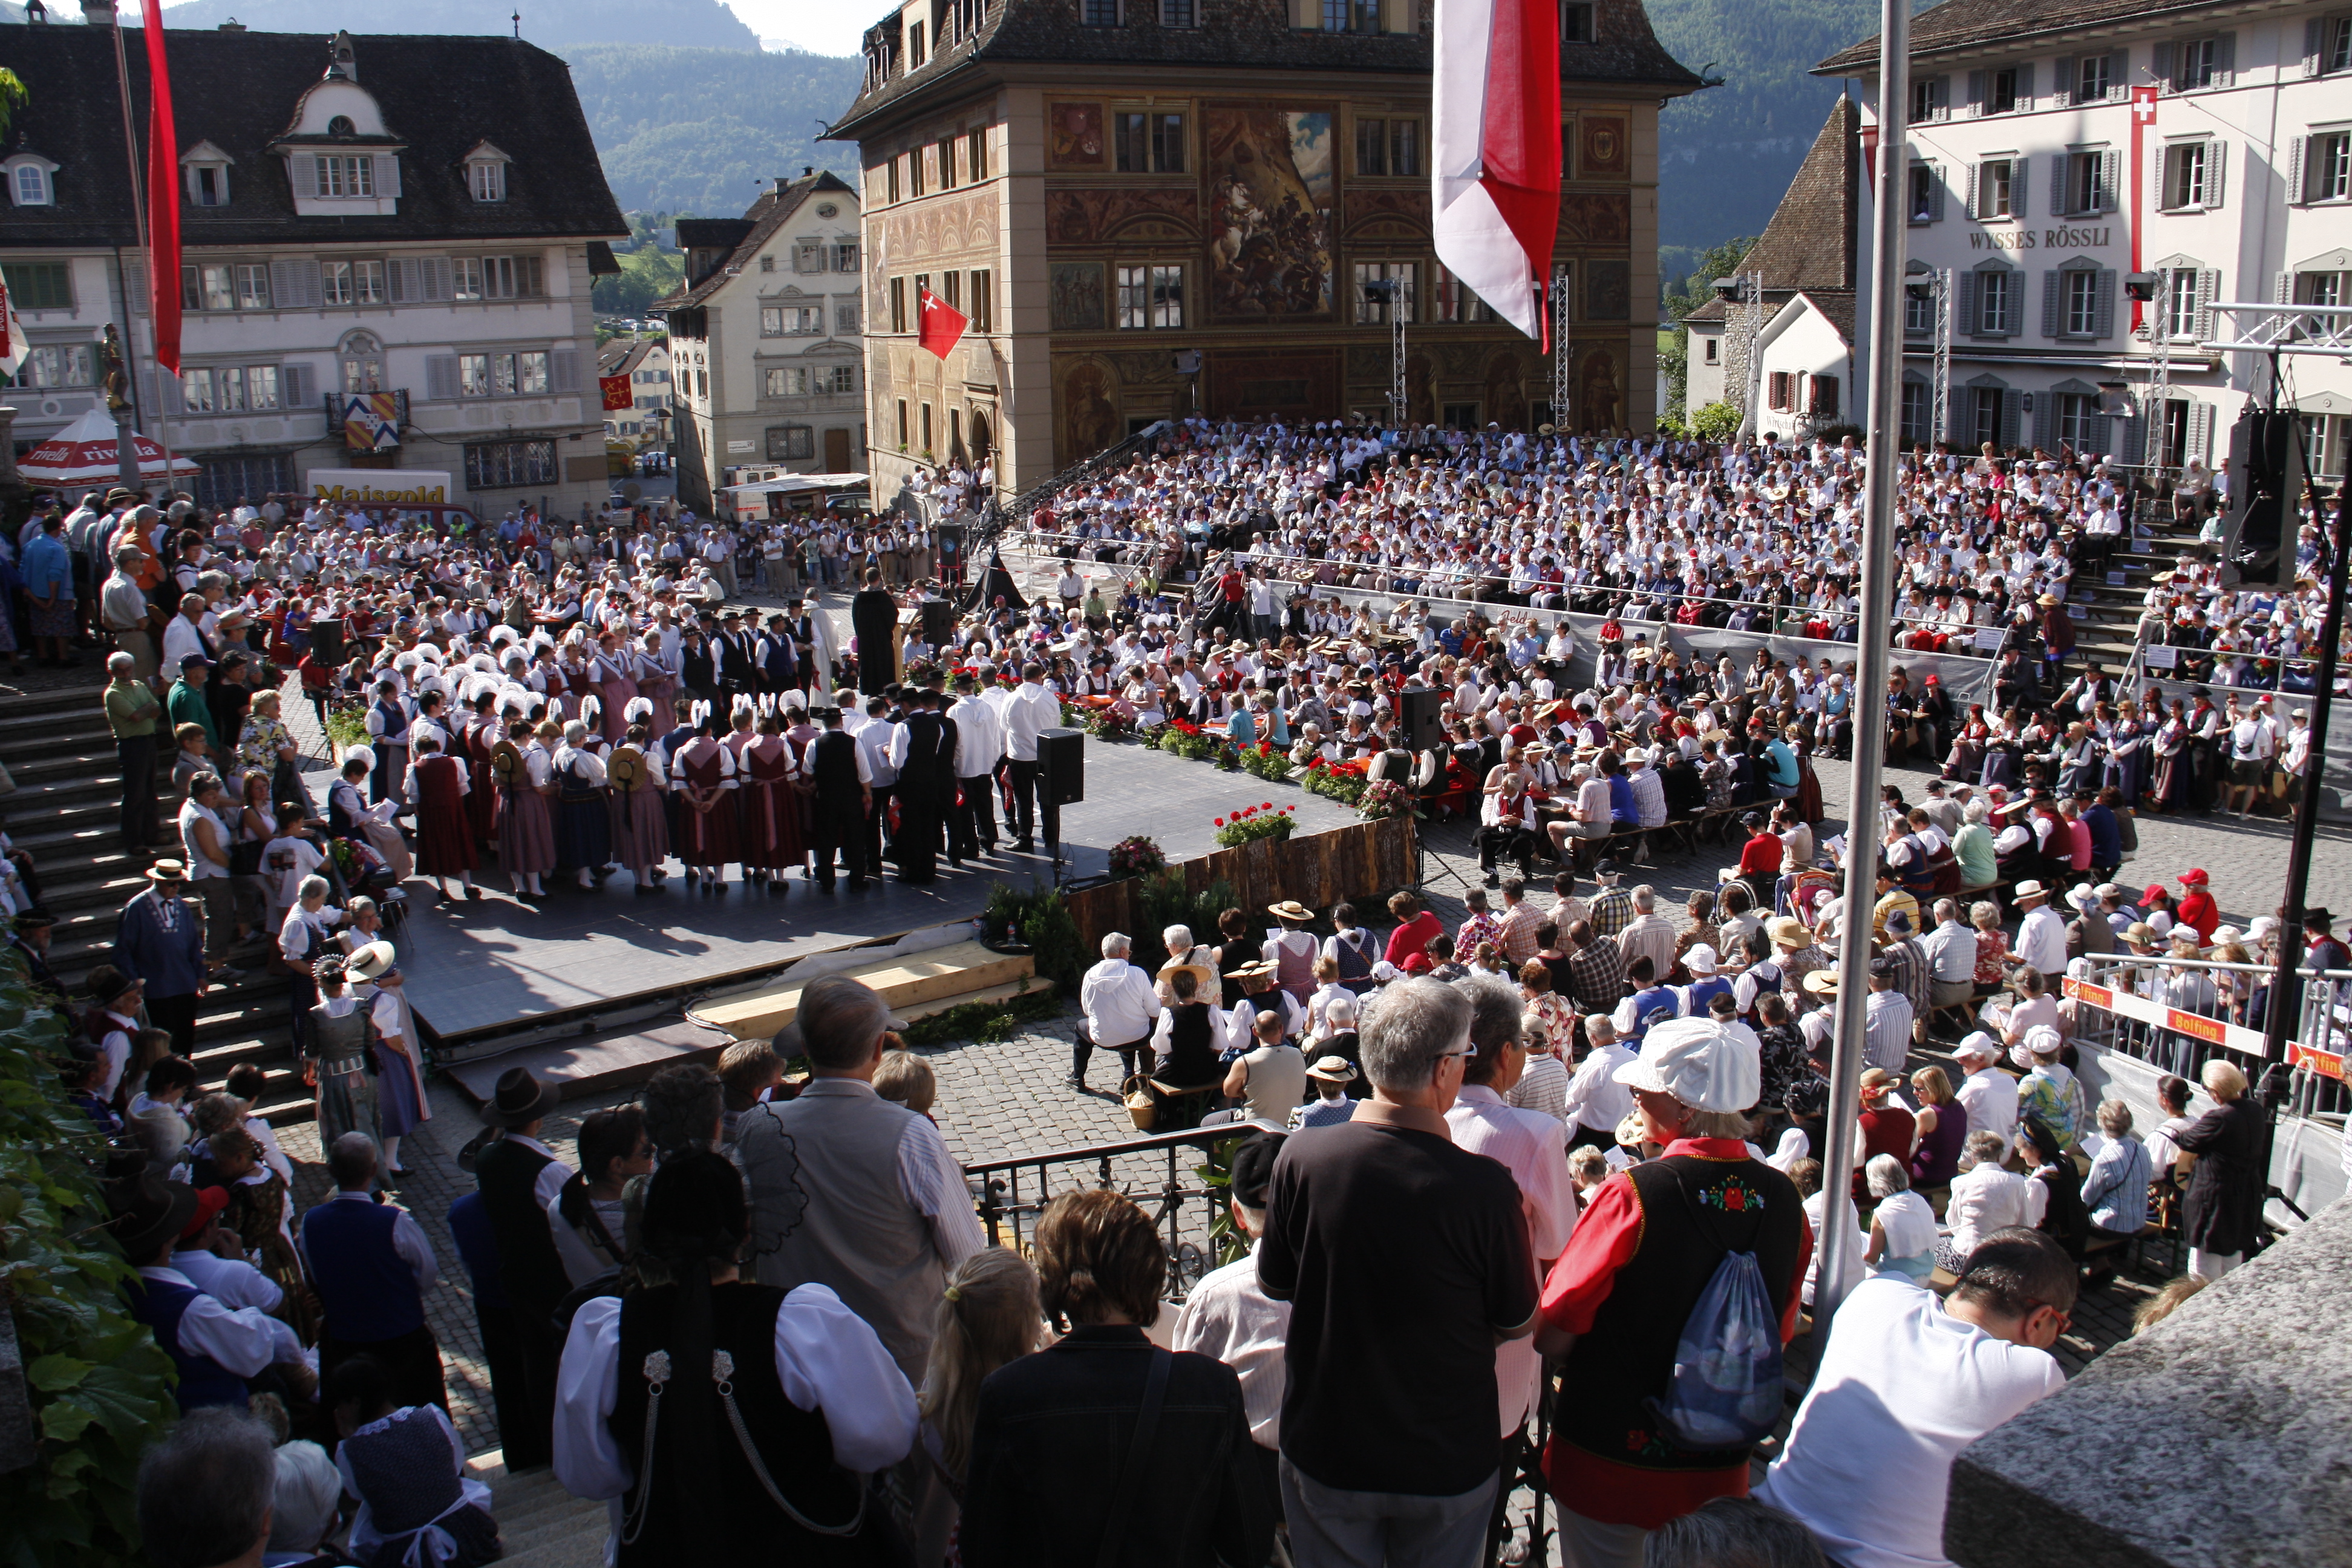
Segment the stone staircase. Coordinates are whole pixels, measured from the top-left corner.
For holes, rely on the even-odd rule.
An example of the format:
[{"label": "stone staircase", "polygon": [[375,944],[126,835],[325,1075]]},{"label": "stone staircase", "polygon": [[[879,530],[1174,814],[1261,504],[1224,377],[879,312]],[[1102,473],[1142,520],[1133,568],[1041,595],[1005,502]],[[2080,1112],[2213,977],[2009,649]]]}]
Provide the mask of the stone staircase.
[{"label": "stone staircase", "polygon": [[[175,852],[166,847],[126,855],[118,842],[120,776],[94,672],[90,683],[0,698],[0,752],[18,787],[0,803],[12,840],[32,855],[43,880],[43,903],[57,918],[49,963],[63,982],[77,988],[95,965],[110,961],[119,910],[145,885],[145,870],[154,858]],[[310,1120],[311,1101],[292,1059],[286,986],[252,961],[252,972],[241,980],[212,987],[200,1004],[195,1061],[205,1087],[217,1087],[232,1068],[247,1060],[260,1063],[269,1077],[259,1111],[278,1126]],[[169,804],[158,807],[161,821],[170,822]],[[158,793],[168,797],[168,777]]]},{"label": "stone staircase", "polygon": [[2085,607],[2088,618],[2076,622],[2077,661],[2095,658],[2109,673],[2120,673],[2132,660],[2137,624],[2144,608],[2144,598],[2155,574],[2177,569],[2184,554],[2194,553],[2196,531],[2171,523],[2168,517],[2150,540],[2136,542],[2132,551],[2118,550],[2109,559],[2106,571],[2124,574],[2121,584],[2110,584],[2102,576],[2078,573],[2073,585],[2073,599]]},{"label": "stone staircase", "polygon": [[551,1468],[538,1468],[519,1476],[507,1473],[499,1451],[492,1449],[467,1461],[467,1473],[490,1487],[492,1510],[503,1545],[502,1568],[603,1568],[609,1524],[606,1505],[575,1498],[558,1484]]}]

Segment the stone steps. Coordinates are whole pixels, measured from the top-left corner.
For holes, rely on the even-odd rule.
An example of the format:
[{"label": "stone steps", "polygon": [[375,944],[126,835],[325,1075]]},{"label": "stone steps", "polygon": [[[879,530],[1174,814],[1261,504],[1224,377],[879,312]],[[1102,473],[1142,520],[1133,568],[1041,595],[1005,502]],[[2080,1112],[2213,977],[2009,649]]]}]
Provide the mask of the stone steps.
[{"label": "stone steps", "polygon": [[557,1482],[551,1468],[540,1468],[520,1475],[507,1474],[499,1450],[491,1450],[467,1462],[468,1473],[490,1488],[492,1513],[499,1522],[504,1568],[603,1568],[604,1550],[609,1532],[609,1512],[604,1503],[574,1498]]}]

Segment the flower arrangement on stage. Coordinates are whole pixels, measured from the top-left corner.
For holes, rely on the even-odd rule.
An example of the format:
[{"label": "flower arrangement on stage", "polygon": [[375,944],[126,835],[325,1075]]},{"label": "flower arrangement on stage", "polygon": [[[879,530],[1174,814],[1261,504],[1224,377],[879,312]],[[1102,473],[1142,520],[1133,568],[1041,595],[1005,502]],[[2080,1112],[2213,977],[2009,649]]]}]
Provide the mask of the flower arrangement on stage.
[{"label": "flower arrangement on stage", "polygon": [[945,668],[940,661],[935,658],[918,658],[906,662],[903,677],[904,683],[909,685],[927,685],[945,675]]},{"label": "flower arrangement on stage", "polygon": [[1121,840],[1109,848],[1108,859],[1109,872],[1115,877],[1123,879],[1154,875],[1164,869],[1168,864],[1167,856],[1155,840],[1147,836],[1134,835]]},{"label": "flower arrangement on stage", "polygon": [[1350,805],[1360,805],[1368,790],[1364,762],[1351,760],[1334,764],[1318,756],[1310,762],[1301,781],[1307,790]]},{"label": "flower arrangement on stage", "polygon": [[1363,820],[1378,820],[1412,814],[1415,808],[1414,799],[1403,785],[1394,781],[1385,779],[1367,784],[1357,805],[1358,814]]},{"label": "flower arrangement on stage", "polygon": [[1174,720],[1159,731],[1153,743],[1163,752],[1190,760],[1213,761],[1223,742],[1218,735],[1187,721]]},{"label": "flower arrangement on stage", "polygon": [[1267,741],[1259,741],[1255,745],[1239,749],[1238,764],[1242,770],[1269,782],[1279,783],[1288,780],[1295,770],[1286,753],[1276,749]]},{"label": "flower arrangement on stage", "polygon": [[1259,806],[1244,807],[1226,816],[1216,818],[1217,840],[1221,847],[1236,847],[1260,838],[1286,839],[1296,827],[1295,806],[1275,807],[1271,802]]}]

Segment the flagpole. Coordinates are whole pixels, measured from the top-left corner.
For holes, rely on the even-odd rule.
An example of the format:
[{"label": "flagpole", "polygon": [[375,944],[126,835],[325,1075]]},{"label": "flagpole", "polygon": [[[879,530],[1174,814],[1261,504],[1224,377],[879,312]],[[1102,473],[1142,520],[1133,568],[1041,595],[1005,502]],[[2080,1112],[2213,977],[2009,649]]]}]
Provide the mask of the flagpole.
[{"label": "flagpole", "polygon": [[[146,353],[155,373],[153,384],[159,406],[152,411],[158,424],[157,444],[163,453],[163,483],[167,495],[173,488],[175,459],[162,406],[164,370],[156,353],[153,295],[161,286],[147,218],[148,174],[140,156],[120,9],[115,10],[111,23],[138,247],[143,258],[150,296],[150,332]],[[125,433],[126,422],[118,415],[118,476],[122,486],[144,496],[147,492],[140,469],[135,438]],[[161,26],[162,0],[142,0],[142,26]],[[135,327],[126,320],[131,358],[138,353]],[[126,317],[137,314],[125,289]],[[152,83],[151,79],[150,123],[153,117]]]},{"label": "flagpole", "polygon": [[1874,900],[1880,849],[1879,801],[1887,726],[1886,690],[1893,657],[1890,646],[1900,471],[1899,437],[1906,231],[1904,205],[1907,142],[1909,0],[1883,0],[1878,94],[1878,148],[1872,236],[1868,406],[1860,632],[1836,1002],[1822,1181],[1825,1206],[1812,1333],[1817,1355],[1825,1349],[1858,1232],[1851,1194],[1859,1110],[1859,1079],[1864,1067]]}]

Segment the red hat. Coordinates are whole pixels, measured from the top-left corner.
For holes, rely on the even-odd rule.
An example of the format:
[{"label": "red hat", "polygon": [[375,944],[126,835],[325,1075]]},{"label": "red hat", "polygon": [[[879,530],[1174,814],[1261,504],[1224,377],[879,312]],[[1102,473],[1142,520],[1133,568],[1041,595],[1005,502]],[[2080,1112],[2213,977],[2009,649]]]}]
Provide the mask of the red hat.
[{"label": "red hat", "polygon": [[1426,974],[1433,972],[1434,966],[1426,952],[1417,952],[1406,957],[1400,967],[1405,974]]},{"label": "red hat", "polygon": [[2170,897],[2169,889],[2160,883],[2149,885],[2143,893],[2142,900],[2144,903],[2166,900]]},{"label": "red hat", "polygon": [[2206,871],[2200,868],[2192,868],[2179,875],[2177,880],[2185,886],[2192,886],[2202,887],[2208,885],[2210,879]]},{"label": "red hat", "polygon": [[189,1221],[181,1233],[180,1239],[184,1241],[194,1240],[210,1226],[229,1202],[229,1194],[224,1187],[215,1185],[196,1189],[196,1207]]}]

